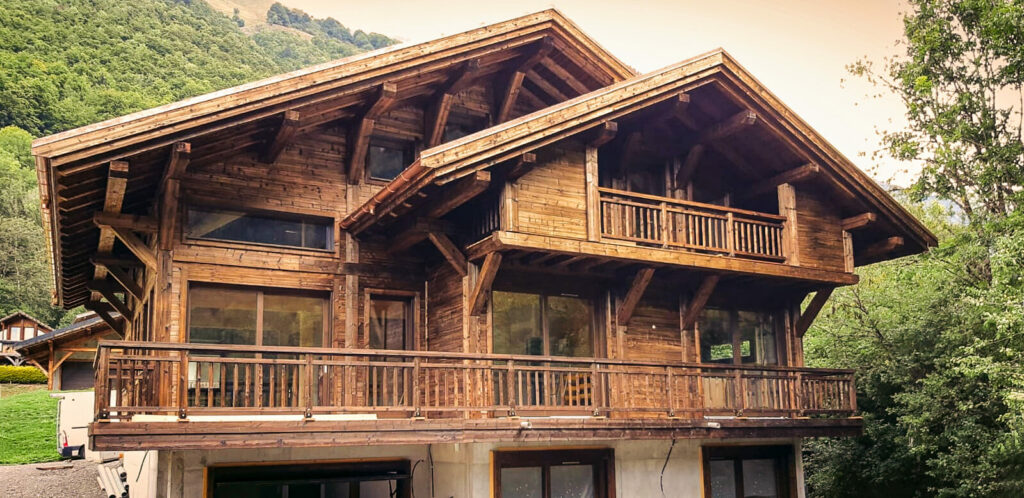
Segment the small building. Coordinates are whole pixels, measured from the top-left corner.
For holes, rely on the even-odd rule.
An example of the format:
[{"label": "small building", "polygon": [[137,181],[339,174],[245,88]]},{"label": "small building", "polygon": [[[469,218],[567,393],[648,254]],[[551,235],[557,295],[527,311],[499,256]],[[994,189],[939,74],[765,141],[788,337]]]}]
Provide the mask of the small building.
[{"label": "small building", "polygon": [[[11,345],[11,351],[20,355],[23,360],[41,370],[48,377],[48,388],[52,390],[77,390],[93,388],[95,372],[93,366],[98,340],[116,340],[122,338],[104,319],[91,312],[80,314],[70,325]],[[114,319],[120,319],[119,315],[114,314]]]},{"label": "small building", "polygon": [[16,311],[0,320],[0,345],[10,345],[16,343],[42,335],[52,331],[53,329],[40,320],[20,311]]}]

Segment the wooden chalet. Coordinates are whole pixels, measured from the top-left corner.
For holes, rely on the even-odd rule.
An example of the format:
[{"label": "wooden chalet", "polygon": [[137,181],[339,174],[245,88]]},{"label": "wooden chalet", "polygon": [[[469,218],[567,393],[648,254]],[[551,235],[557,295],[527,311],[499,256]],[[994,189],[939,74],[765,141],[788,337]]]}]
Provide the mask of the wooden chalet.
[{"label": "wooden chalet", "polygon": [[0,365],[20,365],[25,361],[12,347],[24,340],[33,338],[49,332],[53,329],[43,322],[21,311],[17,311],[0,319]]},{"label": "wooden chalet", "polygon": [[280,497],[318,489],[316,496],[539,496],[623,497],[656,495],[663,460],[665,488],[686,496],[803,496],[800,437],[859,435],[853,371],[806,368],[801,338],[836,287],[857,284],[856,267],[923,251],[937,242],[925,227],[720,49],[641,76],[609,54],[558,12],[549,10],[427,42],[367,53],[39,139],[34,145],[59,304],[88,307],[126,339],[98,344],[95,418],[89,432],[94,450],[153,451],[144,473],[153,496],[235,496],[274,488]]},{"label": "wooden chalet", "polygon": [[[35,367],[47,376],[49,390],[80,390],[93,388],[95,379],[94,364],[98,342],[102,340],[116,340],[123,339],[104,320],[91,311],[75,317],[74,321],[69,325],[12,345],[11,350],[19,355],[22,360]],[[121,316],[115,313],[112,317],[120,321]]]}]

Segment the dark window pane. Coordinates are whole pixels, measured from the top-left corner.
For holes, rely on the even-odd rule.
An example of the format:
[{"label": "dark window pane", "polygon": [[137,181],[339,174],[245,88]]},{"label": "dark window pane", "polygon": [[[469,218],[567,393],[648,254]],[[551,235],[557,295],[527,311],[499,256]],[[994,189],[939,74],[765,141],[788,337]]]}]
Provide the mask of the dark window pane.
[{"label": "dark window pane", "polygon": [[736,478],[733,460],[711,460],[710,465],[711,498],[736,498]]},{"label": "dark window pane", "polygon": [[771,313],[750,311],[715,309],[708,308],[702,312],[699,324],[700,329],[701,361],[715,363],[734,363],[734,334],[738,335],[739,354],[743,363],[770,365],[778,364],[778,358],[774,318]]},{"label": "dark window pane", "polygon": [[391,180],[398,176],[408,165],[409,159],[407,152],[403,149],[377,145],[372,145],[368,148],[367,161],[367,170],[370,178],[380,180]]},{"label": "dark window pane", "polygon": [[214,287],[195,287],[189,291],[189,341],[195,343],[218,344],[239,344],[256,345],[257,307],[257,291]]},{"label": "dark window pane", "polygon": [[252,483],[240,482],[232,482],[230,483],[221,483],[217,484],[214,494],[214,498],[250,497],[255,498],[283,498],[285,485],[277,484]]},{"label": "dark window pane", "polygon": [[405,341],[408,328],[408,301],[403,299],[371,298],[369,311],[370,315],[369,331],[370,347],[374,349],[392,349],[399,350],[406,349]]},{"label": "dark window pane", "polygon": [[322,485],[319,483],[304,483],[300,484],[288,484],[288,498],[322,498],[321,489]]},{"label": "dark window pane", "polygon": [[710,309],[705,309],[701,315],[699,323],[700,334],[701,362],[733,363],[732,329],[730,323],[730,312],[726,310]]},{"label": "dark window pane", "polygon": [[263,345],[280,346],[323,347],[324,317],[325,298],[316,297],[269,293],[264,294],[263,331]]},{"label": "dark window pane", "polygon": [[316,220],[279,217],[269,215],[194,208],[189,208],[185,235],[192,238],[234,241],[261,244],[309,248],[314,249],[330,250],[333,245],[333,227],[329,220]]},{"label": "dark window pane", "polygon": [[524,468],[503,468],[500,470],[501,474],[501,494],[502,498],[542,498],[542,467],[526,467]]},{"label": "dark window pane", "polygon": [[549,296],[546,301],[547,305],[547,318],[550,346],[550,355],[557,356],[588,357],[593,355],[592,312],[590,301],[578,298],[559,296]]},{"label": "dark window pane", "polygon": [[778,488],[777,481],[776,460],[772,459],[747,459],[742,461],[743,489],[746,497],[755,498],[773,498],[777,497]]},{"label": "dark window pane", "polygon": [[550,467],[551,491],[551,498],[595,498],[593,465],[559,465]]},{"label": "dark window pane", "polygon": [[360,483],[359,494],[359,498],[392,498],[396,484],[394,481],[386,480],[379,480],[377,481],[364,481]]},{"label": "dark window pane", "polygon": [[541,322],[540,296],[535,294],[495,291],[492,293],[493,309],[493,349],[495,353],[504,354],[544,355],[544,349]]},{"label": "dark window pane", "polygon": [[740,311],[738,315],[738,325],[741,336],[741,354],[744,363],[752,363],[764,365],[773,365],[778,363],[775,330],[773,317],[767,313]]}]

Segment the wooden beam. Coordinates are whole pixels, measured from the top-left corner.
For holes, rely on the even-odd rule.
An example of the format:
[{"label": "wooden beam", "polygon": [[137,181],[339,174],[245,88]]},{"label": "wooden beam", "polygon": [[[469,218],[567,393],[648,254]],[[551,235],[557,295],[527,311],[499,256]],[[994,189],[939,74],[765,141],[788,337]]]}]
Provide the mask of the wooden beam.
[{"label": "wooden beam", "polygon": [[513,181],[521,177],[536,165],[537,159],[536,154],[528,152],[518,156],[506,175],[505,180],[508,181]]},{"label": "wooden beam", "polygon": [[130,294],[137,300],[143,300],[144,292],[142,288],[122,269],[116,266],[109,266],[105,265],[109,274]]},{"label": "wooden beam", "polygon": [[684,160],[675,177],[675,184],[676,188],[684,188],[686,184],[690,181],[697,168],[705,150],[705,146],[700,144],[696,144],[688,151]]},{"label": "wooden beam", "polygon": [[141,232],[154,233],[159,229],[159,224],[157,220],[147,216],[102,212],[94,214],[93,220],[96,225],[102,227],[112,227],[123,228]]},{"label": "wooden beam", "polygon": [[588,146],[597,148],[611,141],[616,135],[618,128],[617,122],[612,121],[607,121],[598,126],[589,130],[589,137],[587,138]]},{"label": "wooden beam", "polygon": [[[120,213],[127,188],[127,182],[130,166],[127,161],[111,161],[109,165],[105,193],[103,212],[114,214]],[[110,253],[114,247],[115,237],[113,229],[101,227],[97,249],[97,254]],[[102,279],[106,277],[106,269],[101,267],[94,267],[93,278]],[[94,292],[91,297],[95,300],[99,299],[100,295]]]},{"label": "wooden beam", "polygon": [[73,355],[75,351],[69,351],[64,353],[62,357],[58,360],[50,367],[54,373],[69,357]]},{"label": "wooden beam", "polygon": [[147,245],[133,233],[126,229],[118,227],[108,227],[140,261],[148,267],[155,270],[157,268],[156,257]]},{"label": "wooden beam", "polygon": [[702,134],[700,138],[700,143],[706,143],[722,139],[732,135],[752,125],[758,120],[758,116],[755,112],[748,110],[744,110],[716,124]]},{"label": "wooden beam", "polygon": [[467,275],[467,261],[465,257],[455,244],[444,233],[436,231],[430,231],[427,236],[434,245],[458,274],[463,277]]},{"label": "wooden beam", "polygon": [[457,181],[454,186],[444,192],[443,197],[435,204],[429,207],[425,215],[427,218],[438,218],[473,198],[488,188],[490,184],[491,176],[490,172],[486,171],[478,171]]},{"label": "wooden beam", "polygon": [[85,305],[86,308],[94,312],[115,331],[123,337],[124,337],[124,321],[116,318],[111,315],[112,307],[105,303],[96,300],[94,301],[88,301]]},{"label": "wooden beam", "polygon": [[375,126],[376,119],[385,112],[396,101],[397,91],[397,84],[388,82],[381,85],[378,90],[376,98],[358,120],[357,124],[353,126],[348,143],[350,147],[348,171],[348,180],[350,184],[358,184],[362,179],[365,168],[365,159],[369,144],[370,137]]},{"label": "wooden beam", "polygon": [[681,326],[682,330],[688,330],[696,321],[721,277],[713,274],[704,277],[693,297],[690,301],[683,315],[681,322]]},{"label": "wooden beam", "polygon": [[291,141],[299,127],[300,115],[299,111],[287,110],[282,114],[273,137],[265,146],[261,154],[261,162],[270,164],[275,162],[286,145]]},{"label": "wooden beam", "polygon": [[651,267],[644,267],[637,272],[627,293],[619,307],[616,316],[616,320],[618,324],[623,326],[627,325],[653,276],[655,269]]},{"label": "wooden beam", "polygon": [[504,77],[504,87],[497,93],[498,97],[495,107],[495,124],[499,124],[508,120],[514,107],[516,101],[521,91],[523,81],[527,72],[534,66],[548,56],[555,46],[550,37],[545,37],[541,42],[536,51],[524,57],[518,65]]},{"label": "wooden beam", "polygon": [[625,137],[619,156],[617,165],[619,176],[625,175],[627,171],[627,166],[629,161],[635,150],[639,147],[642,140],[642,133],[634,131]]},{"label": "wooden beam", "polygon": [[821,173],[822,169],[817,163],[809,163],[802,166],[788,170],[761,181],[755,183],[737,196],[742,199],[754,197],[772,192],[776,192],[779,185],[783,184],[792,183],[809,179]]},{"label": "wooden beam", "polygon": [[470,314],[474,316],[480,315],[483,311],[491,293],[491,288],[501,263],[502,255],[500,252],[492,252],[487,255],[477,276],[476,282],[472,289],[469,300],[470,308]]},{"label": "wooden beam", "polygon": [[116,292],[123,291],[113,283],[105,280],[92,280],[87,285],[89,290],[100,293],[109,304],[124,317],[132,317],[132,311],[121,299],[116,296]]},{"label": "wooden beam", "polygon": [[169,180],[182,178],[186,172],[190,161],[191,145],[189,142],[177,142],[172,144],[159,186],[157,192],[158,195],[164,191]]},{"label": "wooden beam", "polygon": [[883,256],[904,245],[904,240],[902,237],[894,236],[871,245],[856,254],[857,259],[861,261],[870,261],[880,256]]},{"label": "wooden beam", "polygon": [[425,116],[426,120],[424,138],[425,136],[426,149],[440,144],[443,139],[444,130],[455,96],[468,87],[476,80],[480,72],[479,59],[472,59],[463,64],[459,74],[449,82],[438,93]]},{"label": "wooden beam", "polygon": [[795,330],[797,338],[802,338],[833,292],[834,288],[826,288],[817,291],[805,310],[800,316],[795,326]]},{"label": "wooden beam", "polygon": [[136,259],[124,258],[118,258],[107,254],[105,255],[98,255],[90,258],[90,262],[95,265],[102,265],[106,267],[115,266],[129,268],[135,268],[142,267],[145,265]]},{"label": "wooden beam", "polygon": [[861,214],[843,219],[842,222],[842,229],[848,231],[860,229],[867,227],[877,221],[877,214],[873,212],[866,212]]}]

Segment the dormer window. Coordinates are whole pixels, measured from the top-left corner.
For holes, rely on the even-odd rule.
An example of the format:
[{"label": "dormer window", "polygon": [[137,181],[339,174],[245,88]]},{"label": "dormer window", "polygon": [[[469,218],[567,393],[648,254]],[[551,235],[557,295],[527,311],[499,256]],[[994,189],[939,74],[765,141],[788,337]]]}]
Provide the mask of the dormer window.
[{"label": "dormer window", "polygon": [[369,180],[384,181],[390,181],[397,177],[402,171],[412,163],[414,154],[414,147],[412,143],[402,143],[375,141],[370,144],[367,153],[367,160],[366,169]]}]

